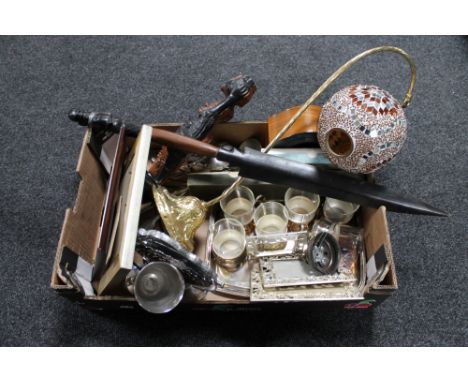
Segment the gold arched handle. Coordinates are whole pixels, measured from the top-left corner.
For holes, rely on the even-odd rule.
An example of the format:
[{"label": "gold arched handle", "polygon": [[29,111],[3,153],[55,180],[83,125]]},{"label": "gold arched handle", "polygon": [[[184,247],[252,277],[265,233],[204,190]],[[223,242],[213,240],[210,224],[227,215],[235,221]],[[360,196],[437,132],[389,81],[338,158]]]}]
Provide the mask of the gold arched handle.
[{"label": "gold arched handle", "polygon": [[[268,152],[282,137],[286,132],[299,118],[312,103],[338,78],[355,64],[364,58],[377,53],[384,52],[393,52],[402,56],[408,63],[410,67],[411,73],[410,83],[406,95],[402,104],[403,109],[410,104],[412,97],[412,93],[416,78],[416,67],[414,62],[410,55],[407,52],[400,48],[392,46],[380,46],[363,52],[348,61],[332,74],[311,96],[301,107],[297,112],[269,143],[264,150],[264,152]],[[207,202],[208,207],[209,206],[213,205],[225,198],[233,189],[241,183],[243,179],[242,177],[238,177],[234,183],[219,196]]]},{"label": "gold arched handle", "polygon": [[412,93],[416,78],[416,67],[414,62],[410,55],[407,52],[400,48],[391,46],[381,46],[365,51],[351,59],[343,65],[331,75],[301,107],[298,111],[278,133],[265,149],[266,152],[275,145],[281,139],[284,134],[296,121],[303,113],[327,88],[339,77],[359,61],[368,56],[381,52],[393,52],[402,56],[409,63],[411,72],[411,77],[409,86],[402,104],[403,109],[410,104],[412,97]]}]

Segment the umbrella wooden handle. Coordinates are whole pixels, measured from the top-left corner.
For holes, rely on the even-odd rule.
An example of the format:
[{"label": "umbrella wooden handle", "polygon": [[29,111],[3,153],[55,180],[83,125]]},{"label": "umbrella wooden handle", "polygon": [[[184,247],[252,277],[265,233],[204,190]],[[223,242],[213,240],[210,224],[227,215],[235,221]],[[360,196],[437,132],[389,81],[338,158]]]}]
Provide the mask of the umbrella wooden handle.
[{"label": "umbrella wooden handle", "polygon": [[165,130],[153,128],[152,133],[152,139],[157,142],[164,144],[177,149],[184,152],[188,152],[203,156],[212,157],[216,157],[218,151],[217,147],[201,141],[191,138],[187,137]]}]

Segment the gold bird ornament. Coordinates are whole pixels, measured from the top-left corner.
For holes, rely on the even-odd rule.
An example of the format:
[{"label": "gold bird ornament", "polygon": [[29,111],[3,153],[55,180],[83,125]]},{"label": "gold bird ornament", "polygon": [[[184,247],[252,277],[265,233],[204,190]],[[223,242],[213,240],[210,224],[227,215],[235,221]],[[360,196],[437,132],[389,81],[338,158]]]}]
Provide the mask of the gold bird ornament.
[{"label": "gold bird ornament", "polygon": [[193,196],[178,196],[172,195],[165,187],[153,185],[152,190],[154,199],[161,218],[168,233],[171,237],[181,243],[189,252],[193,252],[194,248],[194,237],[195,233],[205,220],[208,208],[207,203]]}]

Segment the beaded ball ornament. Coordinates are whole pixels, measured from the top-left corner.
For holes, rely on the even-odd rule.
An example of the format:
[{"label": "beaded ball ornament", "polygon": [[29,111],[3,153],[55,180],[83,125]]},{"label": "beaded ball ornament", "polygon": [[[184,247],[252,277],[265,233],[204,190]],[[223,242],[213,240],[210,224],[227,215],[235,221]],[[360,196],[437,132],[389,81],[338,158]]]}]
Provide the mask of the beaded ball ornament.
[{"label": "beaded ball ornament", "polygon": [[392,159],[400,150],[406,138],[407,128],[407,121],[403,109],[397,100],[385,90],[373,85],[353,85],[336,92],[323,107],[319,118],[318,135],[318,140],[322,149],[327,155],[332,163],[345,170],[354,173],[370,173],[375,171]]}]

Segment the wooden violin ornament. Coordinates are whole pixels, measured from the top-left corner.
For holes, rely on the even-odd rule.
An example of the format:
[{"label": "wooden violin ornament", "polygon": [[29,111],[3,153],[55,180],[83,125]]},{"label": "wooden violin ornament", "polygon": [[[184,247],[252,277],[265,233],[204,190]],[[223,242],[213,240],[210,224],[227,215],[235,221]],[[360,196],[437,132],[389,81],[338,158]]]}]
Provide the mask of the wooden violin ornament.
[{"label": "wooden violin ornament", "polygon": [[[249,77],[244,75],[240,75],[233,78],[221,86],[221,90],[226,97],[224,100],[206,104],[199,109],[199,117],[197,121],[193,122],[187,122],[176,130],[176,134],[200,140],[211,141],[209,134],[215,123],[220,123],[229,121],[233,117],[235,106],[242,107],[249,102],[256,90],[255,82]],[[174,171],[181,166],[186,155],[183,151],[163,146],[155,158],[151,159],[151,163],[148,168],[149,173],[156,184],[160,183],[165,179],[174,174]]]},{"label": "wooden violin ornament", "polygon": [[[310,105],[301,115],[281,138],[275,146],[277,148],[304,147],[319,147],[317,138],[318,124],[321,108],[316,105]],[[270,116],[268,119],[268,142],[272,141],[291,118],[298,112],[302,105],[297,105],[299,106],[292,107]]]}]

